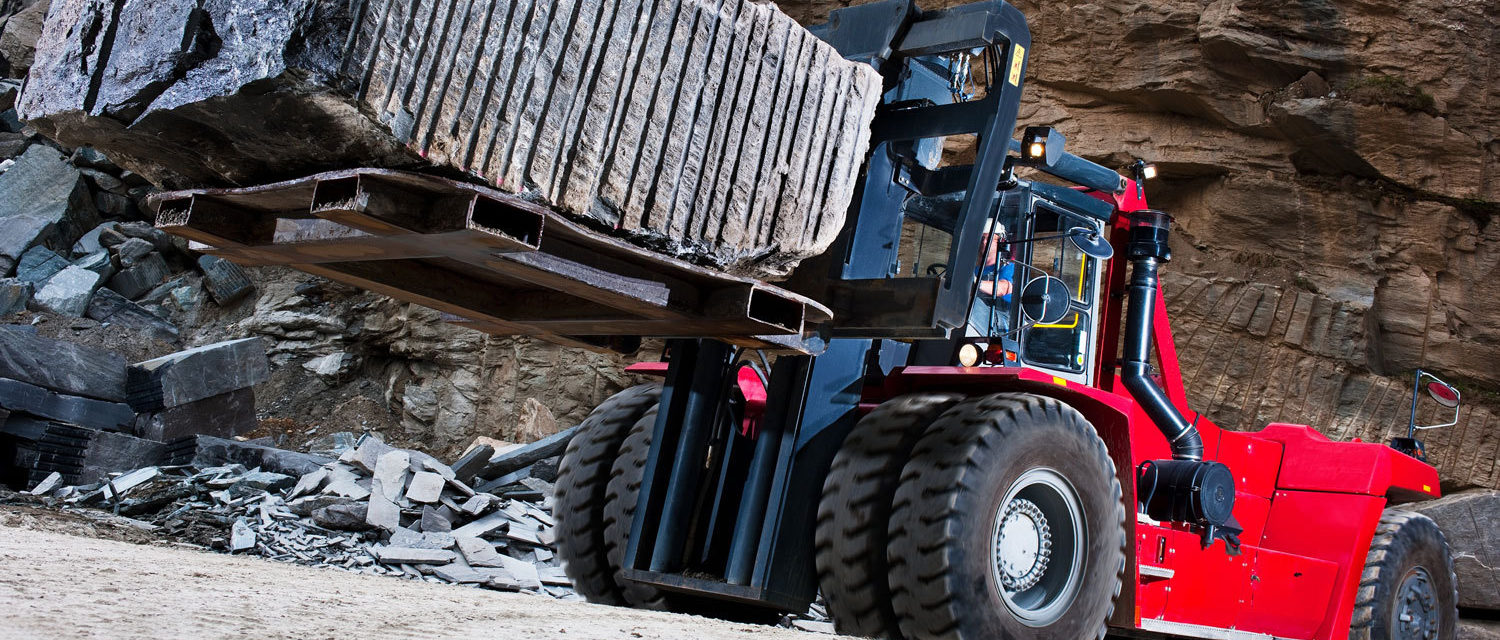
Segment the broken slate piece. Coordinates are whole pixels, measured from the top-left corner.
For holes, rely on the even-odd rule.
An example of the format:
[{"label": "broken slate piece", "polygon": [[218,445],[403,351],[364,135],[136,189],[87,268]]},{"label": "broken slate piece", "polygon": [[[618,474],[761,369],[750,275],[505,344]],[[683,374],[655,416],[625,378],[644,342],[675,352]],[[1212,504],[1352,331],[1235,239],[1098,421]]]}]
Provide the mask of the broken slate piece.
[{"label": "broken slate piece", "polygon": [[86,311],[86,316],[95,320],[135,330],[155,339],[171,342],[179,338],[179,330],[173,323],[155,314],[108,288],[97,289]]},{"label": "broken slate piece", "polygon": [[38,483],[30,490],[24,493],[35,496],[43,496],[55,489],[62,481],[62,477],[59,472],[53,471],[48,476]]},{"label": "broken slate piece", "polygon": [[558,586],[572,586],[570,580],[561,567],[540,567],[537,572],[539,579],[543,585]]},{"label": "broken slate piece", "polygon": [[101,283],[106,282],[118,272],[116,262],[108,251],[102,250],[76,260],[72,265],[98,274]]},{"label": "broken slate piece", "polygon": [[256,544],[256,534],[251,528],[246,518],[240,517],[232,524],[230,547],[230,552],[237,552],[255,548]]},{"label": "broken slate piece", "polygon": [[69,265],[69,261],[63,257],[42,246],[38,245],[27,250],[20,258],[16,273],[16,278],[22,281],[39,285]]},{"label": "broken slate piece", "polygon": [[311,472],[330,462],[328,458],[320,456],[210,436],[197,436],[193,441],[194,451],[190,463],[199,467],[208,467],[230,464],[239,464],[249,468],[256,468],[296,476]]},{"label": "broken slate piece", "polygon": [[457,556],[454,552],[440,549],[425,549],[377,545],[370,547],[370,550],[381,563],[389,565],[396,564],[430,564],[437,565],[446,564],[453,561]]},{"label": "broken slate piece", "polygon": [[372,489],[369,496],[366,518],[366,522],[373,527],[394,532],[400,528],[400,511],[394,502],[387,498],[379,488],[380,483],[377,479],[372,485]]},{"label": "broken slate piece", "polygon": [[[424,506],[422,512],[421,521],[421,528],[424,533],[450,533],[452,528],[452,523],[450,519],[446,517],[437,509],[430,506]],[[410,489],[407,494],[410,496]]]},{"label": "broken slate piece", "polygon": [[98,274],[75,265],[71,265],[52,277],[32,298],[37,307],[70,317],[82,317],[86,311],[94,290],[98,288],[101,278]]},{"label": "broken slate piece", "polygon": [[414,502],[430,504],[438,502],[446,480],[439,474],[425,471],[414,474],[406,491],[406,498]]},{"label": "broken slate piece", "polygon": [[154,246],[148,241],[138,238],[129,237],[122,243],[111,248],[123,268],[131,266],[154,250]]},{"label": "broken slate piece", "polygon": [[[405,450],[392,450],[382,455],[377,462],[372,483],[372,492],[383,493],[387,500],[394,502],[400,499],[405,488],[409,472],[410,456]],[[374,491],[377,484],[381,490]]]},{"label": "broken slate piece", "polygon": [[482,517],[452,531],[453,535],[458,538],[467,537],[480,537],[508,525],[511,519],[503,512],[496,512]]},{"label": "broken slate piece", "polygon": [[295,481],[292,476],[270,472],[256,470],[248,472],[240,477],[231,487],[244,487],[275,492],[284,489],[293,485]]},{"label": "broken slate piece", "polygon": [[479,493],[469,498],[463,504],[459,510],[472,516],[478,516],[491,509],[500,502],[500,499],[492,495],[483,493]]},{"label": "broken slate piece", "polygon": [[488,462],[493,455],[495,450],[493,446],[486,444],[477,444],[466,451],[460,459],[451,466],[456,478],[462,482],[469,483]]},{"label": "broken slate piece", "polygon": [[289,500],[302,496],[311,494],[317,492],[328,480],[330,476],[330,471],[326,468],[321,468],[310,473],[304,474],[299,478],[296,484],[291,491],[287,494],[286,499]]},{"label": "broken slate piece", "polygon": [[253,284],[244,269],[235,264],[216,256],[204,255],[199,258],[198,265],[205,275],[204,285],[217,304],[225,306],[243,297],[253,289]]},{"label": "broken slate piece", "polygon": [[491,577],[487,574],[478,572],[470,568],[453,564],[433,568],[433,575],[449,582],[460,584],[475,584],[487,582]]},{"label": "broken slate piece", "polygon": [[[108,287],[128,299],[138,299],[164,281],[170,274],[170,269],[160,254],[153,252],[139,258],[129,265],[122,264],[123,269],[108,280]],[[142,240],[132,238],[130,242],[149,244]]]},{"label": "broken slate piece", "polygon": [[438,532],[426,533],[420,533],[404,527],[398,527],[392,534],[388,542],[391,546],[430,549],[447,549],[455,546],[457,540],[451,534]]},{"label": "broken slate piece", "polygon": [[344,503],[325,506],[314,510],[311,517],[315,523],[326,528],[344,531],[363,531],[368,530],[372,527],[368,521],[367,504],[361,503]]},{"label": "broken slate piece", "polygon": [[112,222],[104,222],[82,235],[71,247],[71,256],[84,256],[96,253],[105,248],[101,243],[100,238],[102,231],[115,229],[118,223]]},{"label": "broken slate piece", "polygon": [[26,310],[27,304],[33,293],[33,284],[12,278],[2,278],[0,282],[0,317]]},{"label": "broken slate piece", "polygon": [[132,365],[128,374],[129,402],[138,412],[173,407],[249,387],[269,379],[269,365],[261,338],[244,338],[197,347]]},{"label": "broken slate piece", "polygon": [[505,566],[499,558],[500,554],[493,544],[475,537],[456,537],[456,543],[465,560],[469,565],[487,567],[501,567]]},{"label": "broken slate piece", "polygon": [[348,461],[362,468],[367,472],[374,473],[377,464],[380,457],[389,452],[395,450],[395,448],[372,436],[366,435],[361,437],[356,447],[351,453]]},{"label": "broken slate piece", "polygon": [[520,584],[522,589],[539,589],[542,585],[537,569],[533,564],[504,555],[500,555],[499,560],[503,569],[510,573]]},{"label": "broken slate piece", "polygon": [[67,164],[61,154],[50,146],[37,144],[30,147],[18,158],[12,167],[0,175],[0,202],[6,203],[5,211],[0,211],[0,274],[9,274],[26,250],[40,244],[59,250],[67,249],[82,235],[100,223],[89,188],[78,171]]}]

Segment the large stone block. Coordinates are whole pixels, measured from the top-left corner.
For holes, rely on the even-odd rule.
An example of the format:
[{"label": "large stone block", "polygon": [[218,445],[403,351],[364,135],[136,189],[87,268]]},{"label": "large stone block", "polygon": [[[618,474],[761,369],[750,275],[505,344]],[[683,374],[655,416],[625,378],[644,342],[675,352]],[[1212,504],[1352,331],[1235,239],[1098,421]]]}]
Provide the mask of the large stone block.
[{"label": "large stone block", "polygon": [[[126,298],[133,299],[137,298],[154,288],[170,275],[170,270],[160,253],[151,252],[138,260],[135,264],[123,269],[109,280],[108,287]],[[138,239],[131,239],[136,242],[145,242]]]},{"label": "large stone block", "polygon": [[0,227],[0,274],[8,274],[28,248],[40,244],[58,251],[66,251],[80,236],[99,223],[92,196],[80,173],[67,163],[59,152],[44,145],[33,145],[17,159],[15,165],[0,175]]},{"label": "large stone block", "polygon": [[12,325],[0,325],[0,377],[19,380],[59,392],[115,402],[125,402],[126,361],[118,355],[87,346],[39,337],[31,327]]},{"label": "large stone block", "polygon": [[22,253],[17,268],[16,276],[19,280],[37,285],[44,283],[58,272],[69,266],[69,261],[65,258],[42,246],[35,246]]},{"label": "large stone block", "polygon": [[196,435],[203,435],[228,438],[241,435],[255,429],[257,425],[254,394],[251,389],[246,388],[141,415],[136,425],[136,436],[165,442]]},{"label": "large stone block", "polygon": [[22,412],[40,417],[102,430],[119,430],[131,428],[135,420],[135,412],[123,403],[109,402],[61,394],[27,383],[0,377],[0,407],[12,412]]},{"label": "large stone block", "polygon": [[826,250],[842,225],[880,92],[880,79],[870,66],[848,61],[773,6],[749,1],[513,0],[468,4],[428,0],[374,0],[354,4],[305,0],[197,2],[190,0],[57,0],[51,7],[19,111],[40,132],[71,144],[89,143],[120,165],[167,187],[241,185],[354,166],[428,167],[465,172],[508,192],[523,193],[649,247],[737,271],[765,275],[784,273],[798,260]]},{"label": "large stone block", "polygon": [[1431,517],[1443,531],[1450,548],[1458,578],[1459,606],[1466,608],[1500,611],[1500,491],[1478,490],[1453,494],[1437,500],[1404,506]]},{"label": "large stone block", "polygon": [[138,411],[147,411],[178,406],[249,387],[269,378],[269,365],[261,338],[246,338],[197,347],[130,366],[128,376],[129,403]]}]

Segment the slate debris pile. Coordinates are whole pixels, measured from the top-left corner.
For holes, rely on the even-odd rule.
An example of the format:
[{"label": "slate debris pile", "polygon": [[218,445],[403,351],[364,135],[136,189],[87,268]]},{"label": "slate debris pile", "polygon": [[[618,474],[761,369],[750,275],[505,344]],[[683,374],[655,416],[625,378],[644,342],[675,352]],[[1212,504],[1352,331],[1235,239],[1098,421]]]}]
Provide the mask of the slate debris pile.
[{"label": "slate debris pile", "polygon": [[833,242],[850,201],[882,84],[871,67],[846,60],[771,4],[744,0],[507,0],[480,2],[373,0],[351,3],[292,0],[244,10],[238,4],[164,0],[119,3],[102,14],[97,0],[54,0],[39,40],[19,114],[47,136],[73,145],[91,141],[131,170],[169,188],[251,185],[352,167],[423,168],[461,172],[611,229],[643,246],[752,275],[782,275],[803,258],[819,254]]},{"label": "slate debris pile", "polygon": [[0,293],[0,317],[32,309],[129,328],[167,344],[179,341],[179,323],[191,322],[209,297],[222,307],[237,302],[252,290],[246,272],[236,265],[206,255],[195,260],[186,250],[186,244],[155,228],[139,204],[154,189],[143,176],[121,168],[95,149],[83,145],[74,149],[59,147],[16,120],[14,105],[20,81],[0,79],[0,203]]},{"label": "slate debris pile", "polygon": [[[477,490],[457,479],[453,468],[421,452],[395,448],[368,434],[333,460],[283,451],[273,458],[254,451],[268,447],[197,437],[192,462],[185,465],[149,466],[84,485],[65,486],[59,473],[43,478],[28,493],[57,507],[105,509],[167,536],[232,553],[249,553],[291,563],[510,591],[528,591],[577,600],[553,550],[555,523],[550,513],[551,485],[535,479],[497,494]],[[257,457],[269,464],[252,468],[230,460]],[[318,466],[305,466],[310,459],[323,462]],[[285,472],[303,468],[301,475]]]},{"label": "slate debris pile", "polygon": [[57,472],[70,485],[101,481],[112,472],[160,464],[173,450],[172,443],[203,434],[233,438],[257,427],[252,386],[267,379],[269,370],[262,340],[253,338],[206,345],[133,365],[117,355],[96,348],[39,336],[30,325],[0,325],[0,481],[13,487],[28,487]]}]

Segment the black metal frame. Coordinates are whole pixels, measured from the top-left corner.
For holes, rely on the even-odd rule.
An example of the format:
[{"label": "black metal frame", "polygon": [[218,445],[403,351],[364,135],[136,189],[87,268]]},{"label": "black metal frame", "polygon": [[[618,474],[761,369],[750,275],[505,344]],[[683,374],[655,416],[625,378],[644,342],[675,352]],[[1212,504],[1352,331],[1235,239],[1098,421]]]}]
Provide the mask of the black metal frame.
[{"label": "black metal frame", "polygon": [[[867,378],[925,358],[946,364],[952,350],[926,347],[943,341],[965,325],[974,289],[974,269],[952,268],[942,277],[893,278],[901,233],[903,204],[910,194],[964,193],[953,228],[949,265],[977,265],[983,226],[1004,190],[1023,186],[1013,179],[1011,151],[1031,35],[1023,14],[1002,0],[991,0],[941,11],[921,12],[908,0],[885,0],[832,12],[829,22],[811,29],[847,58],[871,64],[885,76],[886,96],[872,126],[872,148],[842,233],[829,253],[804,263],[787,287],[833,306],[835,319],[804,339],[827,346],[817,355],[782,355],[769,374],[767,409],[755,439],[739,435],[736,398],[732,386],[738,367],[733,346],[711,340],[674,340],[669,343],[669,370],[623,564],[625,577],[671,590],[772,609],[801,610],[817,591],[812,542],[818,498],[832,457],[857,418],[857,409]],[[966,53],[982,46],[998,52],[998,71],[983,99],[955,102],[932,74],[949,67],[942,56]],[[974,165],[933,169],[921,160],[933,150],[931,137],[976,134],[979,148]],[[1065,207],[1108,220],[1110,205],[1067,189],[1032,182],[1024,186]],[[1083,184],[1108,184],[1106,168],[1065,153],[1062,161],[1037,168]]]}]

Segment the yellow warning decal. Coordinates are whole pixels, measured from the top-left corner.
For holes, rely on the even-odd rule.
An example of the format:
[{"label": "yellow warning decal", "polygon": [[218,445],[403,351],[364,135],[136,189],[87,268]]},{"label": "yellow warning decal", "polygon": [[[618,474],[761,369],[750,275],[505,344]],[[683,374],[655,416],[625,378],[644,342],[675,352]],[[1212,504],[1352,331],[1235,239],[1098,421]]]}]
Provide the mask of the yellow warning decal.
[{"label": "yellow warning decal", "polygon": [[1432,489],[1430,485],[1423,484],[1423,491],[1427,493],[1431,493]]},{"label": "yellow warning decal", "polygon": [[1025,48],[1017,43],[1014,47],[1009,73],[1008,82],[1013,86],[1019,86],[1025,54]]},{"label": "yellow warning decal", "polygon": [[1064,378],[1053,376],[1052,380],[1056,385],[1067,387],[1067,380],[1063,379]]}]

